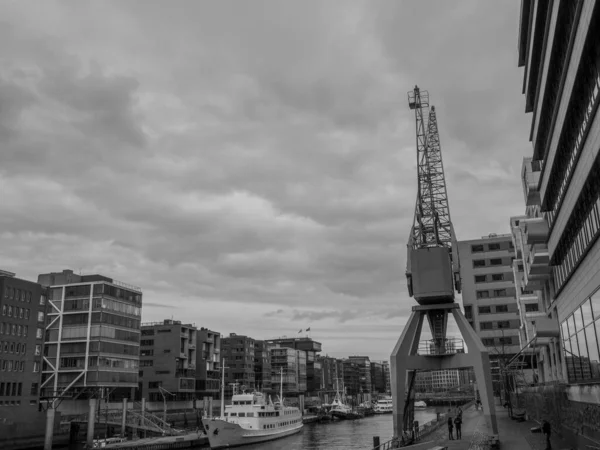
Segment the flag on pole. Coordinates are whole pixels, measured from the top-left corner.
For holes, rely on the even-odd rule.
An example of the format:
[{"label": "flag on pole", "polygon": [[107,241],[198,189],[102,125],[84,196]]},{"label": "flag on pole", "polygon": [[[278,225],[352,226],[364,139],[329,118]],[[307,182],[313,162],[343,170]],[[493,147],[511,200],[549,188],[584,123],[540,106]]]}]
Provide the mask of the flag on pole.
[{"label": "flag on pole", "polygon": [[302,331],[302,330],[301,328],[298,333],[299,335]]},{"label": "flag on pole", "polygon": [[310,331],[310,327],[306,329],[307,332]]}]

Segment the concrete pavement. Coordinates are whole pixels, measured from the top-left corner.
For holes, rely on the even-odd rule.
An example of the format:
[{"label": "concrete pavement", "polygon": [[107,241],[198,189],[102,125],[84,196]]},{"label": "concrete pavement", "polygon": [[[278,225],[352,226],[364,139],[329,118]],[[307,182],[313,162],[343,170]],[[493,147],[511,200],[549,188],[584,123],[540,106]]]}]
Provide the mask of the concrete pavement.
[{"label": "concrete pavement", "polygon": [[[463,412],[462,437],[461,441],[456,439],[456,429],[454,429],[454,440],[449,439],[446,425],[422,440],[426,441],[433,441],[437,445],[446,447],[450,450],[478,450],[486,448],[485,444],[491,432],[487,427],[481,410],[477,410],[472,406]],[[500,448],[512,450],[545,450],[546,446],[545,437],[542,433],[534,434],[530,431],[532,427],[540,426],[536,422],[528,421],[519,423],[511,419],[508,414],[508,410],[502,407],[496,407],[500,444]],[[554,435],[551,440],[553,450],[569,449],[569,447]]]}]

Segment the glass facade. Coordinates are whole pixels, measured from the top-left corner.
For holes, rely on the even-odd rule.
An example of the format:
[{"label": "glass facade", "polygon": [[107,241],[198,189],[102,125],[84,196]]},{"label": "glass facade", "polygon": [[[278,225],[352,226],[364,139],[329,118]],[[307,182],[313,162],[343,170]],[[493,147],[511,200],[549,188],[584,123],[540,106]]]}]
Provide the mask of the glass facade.
[{"label": "glass facade", "polygon": [[577,382],[596,381],[600,380],[600,290],[584,301],[561,325],[561,333],[567,373],[569,382]]},{"label": "glass facade", "polygon": [[92,386],[138,387],[140,327],[142,296],[140,292],[114,285],[107,281],[86,281],[84,275],[79,282],[68,285],[51,287],[48,301],[52,304],[46,319],[46,345],[44,352],[42,388],[47,392],[64,389],[72,384],[71,388],[75,389]]}]

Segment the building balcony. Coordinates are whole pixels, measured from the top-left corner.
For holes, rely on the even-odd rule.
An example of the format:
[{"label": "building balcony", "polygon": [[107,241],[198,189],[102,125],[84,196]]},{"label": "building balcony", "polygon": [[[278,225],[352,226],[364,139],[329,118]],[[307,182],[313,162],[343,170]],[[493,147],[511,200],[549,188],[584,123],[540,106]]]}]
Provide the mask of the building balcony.
[{"label": "building balcony", "polygon": [[549,266],[550,259],[549,254],[548,248],[546,244],[532,244],[528,257],[528,261],[529,265],[534,266]]},{"label": "building balcony", "polygon": [[525,311],[524,313],[527,320],[536,320],[539,318],[543,318],[547,317],[547,314],[545,312],[539,311],[533,311],[529,312]]},{"label": "building balcony", "polygon": [[188,360],[187,352],[186,354],[184,351],[181,351],[179,355],[179,358]]},{"label": "building balcony", "polygon": [[541,217],[533,218],[522,219],[519,225],[522,229],[524,234],[524,240],[528,245],[537,244],[543,244],[547,242],[549,235],[549,227],[545,218]]},{"label": "building balcony", "polygon": [[539,188],[538,188],[540,179],[541,169],[541,165],[539,161],[532,161],[531,158],[524,158],[522,169],[522,180],[524,196],[526,206],[541,205],[541,198]]},{"label": "building balcony", "polygon": [[175,377],[180,378],[195,378],[196,376],[196,371],[191,369],[179,369],[175,371]]}]

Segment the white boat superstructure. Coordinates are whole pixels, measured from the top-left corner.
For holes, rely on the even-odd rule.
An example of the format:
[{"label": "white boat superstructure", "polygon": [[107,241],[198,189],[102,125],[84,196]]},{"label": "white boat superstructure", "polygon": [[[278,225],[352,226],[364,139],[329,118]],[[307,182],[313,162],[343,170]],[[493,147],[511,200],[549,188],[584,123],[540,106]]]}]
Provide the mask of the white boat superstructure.
[{"label": "white boat superstructure", "polygon": [[428,407],[426,403],[423,401],[416,401],[414,404],[414,408],[417,409],[425,409]]},{"label": "white boat superstructure", "polygon": [[299,432],[303,426],[302,414],[298,408],[285,406],[280,395],[279,400],[275,403],[259,392],[245,393],[238,394],[234,392],[231,404],[224,407],[224,413],[221,417],[203,419],[203,426],[209,440],[211,449],[227,448],[259,443],[277,439]]},{"label": "white boat superstructure", "polygon": [[378,400],[374,408],[374,413],[377,414],[383,414],[392,413],[393,411],[393,404],[392,399],[391,397],[387,397]]}]

